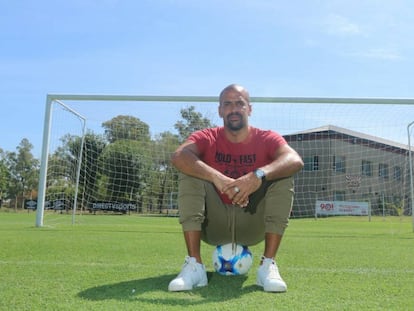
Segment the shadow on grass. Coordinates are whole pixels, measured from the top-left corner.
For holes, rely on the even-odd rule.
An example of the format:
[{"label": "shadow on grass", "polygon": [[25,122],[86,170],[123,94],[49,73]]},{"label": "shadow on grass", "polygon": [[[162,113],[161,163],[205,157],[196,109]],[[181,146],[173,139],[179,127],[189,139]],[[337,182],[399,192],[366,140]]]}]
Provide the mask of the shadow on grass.
[{"label": "shadow on grass", "polygon": [[228,301],[239,297],[248,293],[260,290],[256,285],[250,285],[243,287],[243,283],[247,280],[247,276],[221,276],[215,273],[209,272],[208,275],[209,283],[207,287],[196,288],[191,291],[183,292],[168,292],[168,283],[177,275],[165,275],[157,277],[140,279],[117,283],[99,286],[87,289],[77,294],[80,298],[93,301],[110,300],[120,300],[125,301],[129,300],[138,301],[145,303],[152,303],[170,305],[192,305]]}]

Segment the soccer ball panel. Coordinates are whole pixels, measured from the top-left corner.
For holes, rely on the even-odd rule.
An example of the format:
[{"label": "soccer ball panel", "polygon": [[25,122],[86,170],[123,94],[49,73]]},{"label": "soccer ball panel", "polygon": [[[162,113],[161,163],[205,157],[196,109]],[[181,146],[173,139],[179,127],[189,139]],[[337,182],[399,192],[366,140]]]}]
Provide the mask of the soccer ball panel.
[{"label": "soccer ball panel", "polygon": [[242,275],[248,273],[252,265],[253,260],[252,255],[248,247],[237,244],[233,246],[232,242],[224,245],[220,245],[215,248],[213,252],[213,263],[215,271],[223,275]]}]

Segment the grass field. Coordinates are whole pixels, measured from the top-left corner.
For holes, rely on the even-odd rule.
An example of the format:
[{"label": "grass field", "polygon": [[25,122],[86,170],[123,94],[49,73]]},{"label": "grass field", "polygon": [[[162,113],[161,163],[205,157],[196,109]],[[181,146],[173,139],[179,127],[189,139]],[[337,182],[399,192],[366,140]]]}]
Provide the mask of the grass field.
[{"label": "grass field", "polygon": [[185,248],[177,218],[106,215],[84,215],[77,218],[78,223],[72,227],[69,215],[56,215],[49,226],[47,217],[43,228],[35,228],[35,213],[0,213],[0,310],[240,310],[339,310],[414,310],[414,235],[410,218],[375,218],[369,223],[366,218],[352,217],[292,220],[279,253],[278,263],[281,273],[288,285],[288,292],[281,294],[265,293],[255,285],[256,271],[263,244],[251,247],[255,257],[254,267],[247,276],[225,277],[212,272],[211,258],[212,246],[203,245],[203,253],[208,271],[209,286],[188,292],[171,293],[167,291],[168,282],[179,272],[185,256]]}]

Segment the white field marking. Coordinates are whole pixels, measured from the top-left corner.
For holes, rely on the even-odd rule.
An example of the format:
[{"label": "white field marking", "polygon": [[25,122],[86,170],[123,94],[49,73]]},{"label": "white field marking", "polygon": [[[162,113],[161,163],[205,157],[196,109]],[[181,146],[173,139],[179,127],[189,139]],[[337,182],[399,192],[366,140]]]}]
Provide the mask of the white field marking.
[{"label": "white field marking", "polygon": [[131,267],[135,267],[152,266],[149,264],[142,264],[126,263],[122,264],[116,263],[111,263],[89,262],[63,262],[41,261],[37,260],[21,261],[10,261],[0,260],[0,265],[7,265],[30,266],[34,265],[43,266],[70,266],[83,267],[81,266],[90,267],[123,267],[127,266]]},{"label": "white field marking", "polygon": [[[386,269],[371,267],[337,268],[330,268],[316,267],[312,268],[308,267],[285,267],[279,270],[295,272],[301,272],[334,273],[363,274],[376,274],[380,275],[401,274],[414,274],[414,269],[405,269],[402,267],[398,269]],[[116,263],[87,262],[63,262],[41,261],[32,260],[28,261],[10,261],[0,260],[0,265],[12,265],[27,266],[31,265],[46,266],[72,266],[83,267],[81,266],[90,267],[123,267],[127,266],[132,267],[136,267],[151,266],[151,264],[146,264],[126,263],[122,264]]]},{"label": "white field marking", "polygon": [[287,267],[282,270],[297,272],[307,272],[330,273],[336,273],[341,272],[339,273],[358,274],[378,274],[382,275],[399,274],[414,274],[414,269],[406,269],[402,268],[396,269],[386,269],[371,267],[365,267],[343,268],[329,268],[317,267],[313,268],[305,267]]}]

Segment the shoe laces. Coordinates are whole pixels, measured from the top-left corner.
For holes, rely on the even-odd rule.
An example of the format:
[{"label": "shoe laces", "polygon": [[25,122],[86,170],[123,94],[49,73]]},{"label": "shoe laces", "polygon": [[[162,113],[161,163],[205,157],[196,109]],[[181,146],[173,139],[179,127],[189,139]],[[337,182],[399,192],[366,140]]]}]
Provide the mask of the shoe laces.
[{"label": "shoe laces", "polygon": [[193,272],[197,271],[196,261],[195,258],[188,256],[186,256],[185,259],[185,261],[182,267],[181,274],[185,273],[186,271]]},{"label": "shoe laces", "polygon": [[276,262],[271,258],[268,258],[262,257],[262,261],[263,269],[265,269],[268,273],[267,277],[270,279],[281,279]]}]

